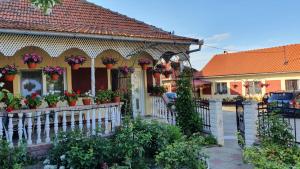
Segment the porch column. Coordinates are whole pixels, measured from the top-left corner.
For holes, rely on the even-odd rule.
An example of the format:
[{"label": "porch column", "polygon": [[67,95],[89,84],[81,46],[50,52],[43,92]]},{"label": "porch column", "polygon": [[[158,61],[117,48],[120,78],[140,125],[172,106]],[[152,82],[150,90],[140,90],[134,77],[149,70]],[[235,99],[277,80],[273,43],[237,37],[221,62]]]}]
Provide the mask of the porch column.
[{"label": "porch column", "polygon": [[111,90],[112,89],[111,78],[111,70],[109,69],[107,69],[107,75],[108,85],[108,89]]},{"label": "porch column", "polygon": [[94,97],[96,92],[95,83],[95,59],[93,58],[91,58],[91,93]]}]

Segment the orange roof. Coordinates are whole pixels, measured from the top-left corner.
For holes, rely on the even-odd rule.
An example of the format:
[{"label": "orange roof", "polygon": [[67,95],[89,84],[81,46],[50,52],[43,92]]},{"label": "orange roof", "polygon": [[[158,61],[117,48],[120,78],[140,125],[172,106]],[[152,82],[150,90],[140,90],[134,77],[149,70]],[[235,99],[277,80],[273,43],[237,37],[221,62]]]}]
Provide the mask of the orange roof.
[{"label": "orange roof", "polygon": [[44,15],[41,11],[30,4],[30,0],[5,0],[0,2],[0,29],[14,29],[21,30],[44,31],[53,32],[76,33],[99,35],[105,35],[125,37],[129,37],[158,40],[165,40],[192,43],[197,43],[199,40],[190,38],[178,36],[172,34],[155,27],[120,14],[88,2],[83,0],[64,0],[59,4],[54,6],[50,15]]},{"label": "orange roof", "polygon": [[215,55],[203,69],[196,75],[199,77],[226,76],[231,75],[260,74],[267,73],[279,73],[300,72],[300,43],[291,45],[276,47],[246,51],[234,53],[229,53],[225,54]]}]

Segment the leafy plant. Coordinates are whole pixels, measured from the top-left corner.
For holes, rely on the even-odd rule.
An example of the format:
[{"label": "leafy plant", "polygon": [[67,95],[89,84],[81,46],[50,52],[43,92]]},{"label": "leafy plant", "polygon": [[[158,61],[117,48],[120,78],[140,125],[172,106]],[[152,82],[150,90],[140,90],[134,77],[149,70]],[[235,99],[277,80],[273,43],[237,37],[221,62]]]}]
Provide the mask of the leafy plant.
[{"label": "leafy plant", "polygon": [[22,141],[20,146],[11,148],[9,145],[9,143],[5,140],[0,139],[0,165],[2,169],[22,169],[30,160],[30,159],[27,153],[26,144],[25,145]]},{"label": "leafy plant", "polygon": [[99,104],[100,103],[106,103],[111,101],[112,100],[113,92],[112,90],[100,90],[98,91],[97,92],[95,98],[95,102]]},{"label": "leafy plant", "polygon": [[124,75],[126,75],[134,73],[135,69],[132,67],[125,66],[123,67],[119,67],[120,72]]},{"label": "leafy plant", "polygon": [[180,169],[184,168],[195,169],[203,169],[207,168],[205,161],[205,156],[202,152],[201,154],[202,147],[201,143],[203,142],[203,138],[201,137],[194,137],[190,139],[186,139],[179,140],[174,143],[169,145],[162,151],[156,156],[156,163],[166,169]]},{"label": "leafy plant", "polygon": [[115,58],[108,56],[110,57],[106,57],[102,58],[102,63],[105,65],[109,64],[113,64],[113,65],[117,63],[117,60]]},{"label": "leafy plant", "polygon": [[18,71],[15,65],[6,65],[2,68],[1,69],[1,73],[4,75],[14,75],[18,73]]},{"label": "leafy plant", "polygon": [[191,80],[190,77],[186,72],[183,72],[180,76],[179,80],[176,82],[177,88],[177,98],[175,103],[177,115],[176,119],[177,123],[177,125],[181,127],[183,131],[186,135],[191,135],[194,133],[200,132],[202,129],[202,121],[197,112],[196,113],[195,102],[193,101],[192,94]]},{"label": "leafy plant", "polygon": [[31,0],[31,3],[42,10],[42,13],[43,11],[46,15],[47,13],[49,10],[49,9],[53,8],[56,4],[60,3],[60,0]]},{"label": "leafy plant", "polygon": [[40,96],[36,93],[32,93],[31,95],[27,96],[25,100],[24,99],[24,103],[31,109],[34,109],[41,105],[42,104],[42,100]]},{"label": "leafy plant", "polygon": [[50,93],[44,97],[44,99],[47,103],[49,106],[54,105],[56,105],[60,100],[60,96],[57,94],[52,94]]},{"label": "leafy plant", "polygon": [[166,90],[163,86],[153,86],[151,89],[151,94],[156,96],[160,96],[167,91]]},{"label": "leafy plant", "polygon": [[75,91],[70,92],[66,91],[64,93],[64,97],[62,97],[62,100],[65,100],[69,103],[75,101],[79,100],[78,99],[79,94],[80,96],[80,91],[75,92]]}]

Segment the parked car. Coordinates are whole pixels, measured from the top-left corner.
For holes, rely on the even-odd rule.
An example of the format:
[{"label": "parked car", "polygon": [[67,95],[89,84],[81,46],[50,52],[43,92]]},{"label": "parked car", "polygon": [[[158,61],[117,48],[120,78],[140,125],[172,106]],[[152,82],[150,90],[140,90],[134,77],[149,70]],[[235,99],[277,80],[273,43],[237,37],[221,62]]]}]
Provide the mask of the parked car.
[{"label": "parked car", "polygon": [[270,96],[266,95],[267,96],[263,99],[266,100],[267,104],[274,104],[274,106],[278,107],[293,108],[297,107],[297,104],[300,108],[300,92],[298,91],[296,92],[273,92],[268,95]]}]

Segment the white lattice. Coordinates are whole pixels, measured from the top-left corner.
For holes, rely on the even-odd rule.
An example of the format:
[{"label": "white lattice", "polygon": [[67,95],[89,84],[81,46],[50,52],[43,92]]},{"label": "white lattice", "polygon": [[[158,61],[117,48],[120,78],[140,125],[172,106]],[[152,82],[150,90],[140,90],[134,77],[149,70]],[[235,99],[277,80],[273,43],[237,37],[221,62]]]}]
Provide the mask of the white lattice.
[{"label": "white lattice", "polygon": [[[53,36],[27,35],[16,34],[0,33],[0,53],[2,53],[6,56],[12,56],[19,50],[25,47],[32,46],[38,47],[44,50],[52,57],[57,57],[67,50],[73,48],[77,48],[83,51],[92,58],[96,57],[104,51],[109,50],[114,50],[120,53],[124,57],[126,58],[135,51],[142,49],[145,45],[145,43],[139,42],[126,41],[108,40],[94,39],[80,38],[76,38]],[[162,54],[168,51],[176,52],[174,53],[185,51],[188,49],[188,45],[161,44],[157,44],[159,45],[155,45],[155,48],[147,48],[142,50],[150,54],[154,59],[158,59]]]}]

